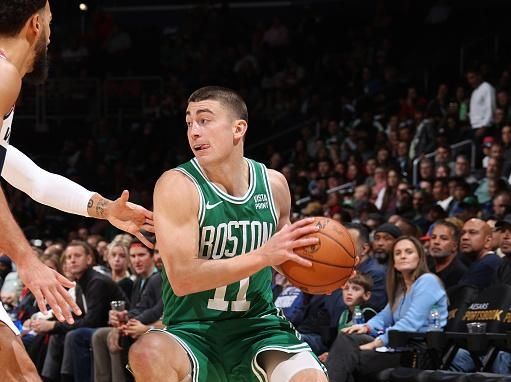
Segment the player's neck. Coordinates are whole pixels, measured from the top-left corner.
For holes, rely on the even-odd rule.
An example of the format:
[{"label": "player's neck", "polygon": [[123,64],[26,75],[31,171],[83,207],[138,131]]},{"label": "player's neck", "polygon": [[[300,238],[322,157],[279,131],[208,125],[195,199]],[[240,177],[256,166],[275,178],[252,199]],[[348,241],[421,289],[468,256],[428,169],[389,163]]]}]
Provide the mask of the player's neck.
[{"label": "player's neck", "polygon": [[0,50],[2,50],[5,55],[7,59],[12,65],[16,67],[22,78],[28,71],[29,66],[28,64],[30,57],[30,47],[27,42],[17,38],[0,38]]},{"label": "player's neck", "polygon": [[227,160],[217,165],[206,168],[203,168],[209,180],[217,185],[230,195],[236,197],[244,196],[247,191],[251,182],[248,162],[243,157],[241,160],[231,161]]}]

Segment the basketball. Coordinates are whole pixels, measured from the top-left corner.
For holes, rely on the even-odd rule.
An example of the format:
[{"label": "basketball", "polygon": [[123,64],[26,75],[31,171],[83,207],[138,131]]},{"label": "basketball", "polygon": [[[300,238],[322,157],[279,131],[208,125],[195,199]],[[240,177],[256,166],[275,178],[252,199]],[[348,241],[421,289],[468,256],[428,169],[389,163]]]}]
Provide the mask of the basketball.
[{"label": "basketball", "polygon": [[342,288],[353,272],[358,260],[354,243],[347,229],[340,223],[332,219],[324,217],[316,217],[314,222],[319,228],[318,232],[305,236],[308,237],[312,236],[319,238],[319,243],[315,245],[295,249],[295,253],[311,261],[313,267],[305,267],[292,261],[287,261],[280,266],[281,273],[285,275],[292,284],[298,287],[307,293],[314,294],[321,294],[330,293],[338,288]]}]

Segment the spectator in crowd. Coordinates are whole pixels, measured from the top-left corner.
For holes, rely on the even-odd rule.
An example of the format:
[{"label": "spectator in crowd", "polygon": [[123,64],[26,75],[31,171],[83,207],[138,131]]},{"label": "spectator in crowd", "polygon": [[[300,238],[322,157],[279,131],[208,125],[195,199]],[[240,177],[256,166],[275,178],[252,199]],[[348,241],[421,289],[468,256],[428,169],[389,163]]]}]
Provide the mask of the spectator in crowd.
[{"label": "spectator in crowd", "polygon": [[109,242],[104,239],[102,239],[98,241],[96,246],[96,250],[100,259],[101,259],[102,263],[107,264],[108,262],[107,256],[108,252],[108,246]]},{"label": "spectator in crowd", "polygon": [[365,184],[360,185],[356,186],[355,190],[353,194],[353,206],[355,209],[365,203],[369,202],[371,194],[371,190],[369,186]]},{"label": "spectator in crowd", "polygon": [[412,236],[418,238],[420,235],[420,231],[417,226],[411,221],[405,217],[401,216],[398,216],[394,223],[396,227],[398,227],[403,235],[408,236]]},{"label": "spectator in crowd", "polygon": [[462,208],[461,206],[464,200],[471,195],[471,189],[469,184],[462,178],[453,178],[452,180],[454,183],[454,188],[452,193],[453,199],[449,211],[449,216],[453,216],[460,212]]},{"label": "spectator in crowd", "polygon": [[138,329],[147,326],[147,330],[159,319],[163,311],[163,303],[161,297],[161,275],[156,270],[153,252],[137,240],[134,240],[129,249],[130,261],[137,277],[135,281],[130,299],[130,309],[123,311],[109,310],[109,322],[112,327],[101,328],[96,331],[92,338],[92,345],[94,360],[94,381],[99,382],[111,381],[116,382],[126,381],[124,365],[127,364],[129,345],[141,334]]},{"label": "spectator in crowd", "polygon": [[449,168],[449,172],[454,171],[454,163],[452,162],[451,155],[451,150],[449,146],[447,145],[439,145],[435,151],[435,167],[437,167],[441,165],[445,165]]},{"label": "spectator in crowd", "polygon": [[434,164],[432,160],[428,158],[425,158],[420,161],[419,166],[419,170],[420,180],[432,181],[434,177]]},{"label": "spectator in crowd", "polygon": [[480,203],[484,203],[488,202],[491,198],[489,188],[489,181],[497,181],[501,178],[501,174],[502,164],[497,159],[493,158],[489,158],[487,167],[485,173],[485,178],[481,179],[477,188],[474,193]]},{"label": "spectator in crowd", "polygon": [[334,313],[341,308],[334,302],[336,297],[324,295],[311,295],[300,291],[298,297],[295,298],[291,308],[286,316],[300,334],[303,341],[307,342],[315,354],[319,355],[327,351],[330,344],[333,339],[332,332],[335,332],[336,324],[339,316]]},{"label": "spectator in crowd", "polygon": [[[371,255],[371,244],[368,230],[363,224],[349,223],[346,226],[356,246],[356,252],[359,258],[359,262],[356,271],[368,275],[371,279],[372,283],[371,290],[371,295],[368,303],[379,311],[385,306],[387,299],[385,288],[385,279],[386,267],[378,262],[376,258]],[[393,233],[397,235],[397,231]]]},{"label": "spectator in crowd", "polygon": [[398,330],[416,332],[424,332],[428,330],[428,317],[433,306],[437,307],[440,313],[440,323],[443,328],[447,321],[447,296],[440,280],[428,271],[425,252],[421,244],[416,238],[403,236],[396,240],[392,248],[392,255],[389,260],[389,265],[387,279],[387,288],[389,301],[385,308],[364,325],[355,325],[344,329],[338,336],[330,350],[327,365],[331,382],[349,381],[355,375],[362,380],[367,380],[369,376],[387,368],[399,366],[401,357],[399,353],[379,353],[374,349],[388,345],[388,330]]},{"label": "spectator in crowd", "polygon": [[472,185],[476,183],[477,179],[472,175],[470,163],[466,155],[462,154],[458,154],[456,157],[454,169],[454,175],[459,178],[463,178],[468,184]]},{"label": "spectator in crowd", "polygon": [[[495,227],[500,237],[500,248],[505,256],[499,262],[495,271],[487,267],[487,276],[488,285],[493,284],[511,284],[511,264],[510,260],[511,250],[511,215],[505,218],[497,221]],[[450,369],[455,371],[468,373],[478,371],[472,355],[466,349],[460,348],[457,352],[451,364]],[[503,351],[498,351],[493,361],[487,368],[493,373],[504,375],[508,375],[511,371],[511,353]],[[480,356],[481,359],[488,358],[489,352]],[[498,256],[493,254],[494,257]]]},{"label": "spectator in crowd", "polygon": [[0,291],[0,301],[6,309],[7,312],[12,314],[17,304],[19,298],[22,292],[23,284],[20,279],[17,271],[11,271],[6,275]]},{"label": "spectator in crowd", "polygon": [[494,143],[495,143],[495,139],[491,136],[487,136],[483,138],[482,145],[482,153],[483,157],[482,162],[482,167],[486,169],[488,165],[488,161],[491,156],[491,148]]},{"label": "spectator in crowd", "polygon": [[374,232],[374,237],[372,243],[372,256],[381,264],[386,264],[390,256],[393,244],[396,239],[401,235],[401,231],[398,227],[393,224],[389,223],[384,223],[377,228]]},{"label": "spectator in crowd", "polygon": [[409,182],[401,181],[397,187],[396,200],[396,214],[409,218],[413,218],[414,216],[412,196],[412,191],[408,183]]},{"label": "spectator in crowd", "polygon": [[[356,307],[360,308],[365,323],[377,313],[368,303],[371,296],[372,285],[373,285],[371,277],[362,273],[358,273],[347,281],[342,290],[342,296],[345,307],[342,311],[339,318],[337,328],[338,331],[353,325],[353,314]],[[323,352],[318,358],[324,363],[326,363],[328,356],[328,352]]]},{"label": "spectator in crowd", "polygon": [[396,162],[399,168],[400,172],[404,177],[408,177],[410,173],[411,167],[411,162],[409,156],[409,144],[405,141],[398,141],[398,147],[396,151]]},{"label": "spectator in crowd", "polygon": [[458,247],[460,231],[458,227],[449,221],[443,220],[435,222],[430,238],[429,252],[434,261],[434,268],[432,270],[442,281],[446,289],[456,286],[467,270],[467,266],[458,258]]},{"label": "spectator in crowd", "polygon": [[509,123],[503,126],[501,130],[501,134],[500,141],[502,145],[503,151],[503,158],[504,156],[503,165],[503,170],[502,174],[505,178],[509,178],[511,174],[511,124]]},{"label": "spectator in crowd", "polygon": [[507,214],[511,213],[511,192],[507,191],[501,191],[496,193],[492,201],[492,215],[496,217],[499,220],[503,219]]},{"label": "spectator in crowd", "polygon": [[496,273],[497,275],[496,279],[496,283],[502,284],[506,284],[511,285],[511,215],[508,215],[502,219],[496,222],[495,229],[500,235],[500,241],[499,246],[504,256],[501,263],[497,269]]},{"label": "spectator in crowd", "polygon": [[437,178],[433,183],[432,195],[437,204],[442,207],[443,210],[447,212],[450,211],[452,202],[453,202],[453,197],[449,193],[448,181],[444,178]]},{"label": "spectator in crowd", "polygon": [[448,98],[447,100],[448,92],[448,86],[444,83],[440,83],[437,89],[436,97],[428,104],[427,109],[428,114],[434,117],[439,118],[443,117],[447,115],[448,103],[447,104]]},{"label": "spectator in crowd", "polygon": [[387,178],[386,174],[386,170],[385,168],[381,166],[377,166],[374,171],[373,183],[372,188],[372,196],[371,201],[375,202],[380,194],[380,193],[386,186]]},{"label": "spectator in crowd", "polygon": [[368,303],[371,296],[371,292],[373,284],[371,277],[363,273],[358,273],[350,278],[346,283],[342,290],[343,300],[344,303],[347,308],[341,312],[337,328],[339,331],[345,328],[353,325],[352,319],[355,307],[359,306],[363,315],[364,321],[366,322],[370,319],[377,313]]},{"label": "spectator in crowd", "polygon": [[107,261],[111,271],[111,277],[121,288],[126,296],[131,296],[132,286],[133,288],[133,282],[128,271],[129,267],[129,249],[125,242],[121,240],[114,240],[107,246]]},{"label": "spectator in crowd", "polygon": [[381,189],[375,202],[376,207],[383,213],[387,215],[391,215],[395,212],[397,207],[396,203],[397,199],[397,188],[399,183],[401,179],[401,173],[394,169],[390,169],[387,173],[386,183],[385,187]]},{"label": "spectator in crowd", "polygon": [[472,285],[481,288],[489,286],[496,277],[496,271],[502,261],[491,249],[492,237],[492,231],[488,224],[482,220],[473,218],[465,222],[461,232],[460,241],[460,249],[462,254],[468,262],[469,266],[467,271],[458,283],[464,285]]},{"label": "spectator in crowd", "polygon": [[484,134],[493,121],[494,114],[496,105],[494,88],[487,82],[483,80],[480,71],[476,69],[469,69],[466,73],[466,80],[473,89],[470,99],[470,109],[469,116],[471,125],[475,132],[475,136],[481,138]]},{"label": "spectator in crowd", "polygon": [[[76,317],[73,325],[55,321],[37,320],[31,323],[33,330],[39,334],[48,333],[52,335],[50,341],[43,369],[41,374],[46,378],[53,380],[60,378],[72,378],[76,381],[91,381],[91,356],[89,348],[92,335],[98,327],[106,326],[111,301],[124,299],[124,295],[118,285],[110,278],[93,270],[93,250],[87,243],[80,241],[72,241],[66,248],[64,254],[69,272],[79,287],[76,291],[76,301],[83,313],[81,317]],[[89,343],[85,351],[77,352],[77,343]]]},{"label": "spectator in crowd", "polygon": [[[365,184],[370,187],[372,187],[375,185],[375,181],[374,177],[377,166],[377,162],[375,158],[373,157],[372,157],[366,160],[365,164],[364,169],[366,177]],[[384,183],[384,179],[382,179],[383,181]]]},{"label": "spectator in crowd", "polygon": [[450,177],[451,170],[447,165],[443,164],[438,164],[435,169],[435,178],[442,178],[446,179]]}]

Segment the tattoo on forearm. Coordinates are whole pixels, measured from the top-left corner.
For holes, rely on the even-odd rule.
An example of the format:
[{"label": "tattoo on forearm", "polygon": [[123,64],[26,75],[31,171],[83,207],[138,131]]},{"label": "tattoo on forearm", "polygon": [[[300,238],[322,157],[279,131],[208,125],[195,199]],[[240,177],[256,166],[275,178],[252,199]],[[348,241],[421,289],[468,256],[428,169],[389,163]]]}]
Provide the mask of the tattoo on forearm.
[{"label": "tattoo on forearm", "polygon": [[92,199],[92,197],[88,202],[87,208],[90,209],[92,208],[94,203]]},{"label": "tattoo on forearm", "polygon": [[103,199],[102,199],[98,201],[96,207],[96,212],[98,216],[102,218],[104,217],[105,207],[107,203],[107,201]]}]

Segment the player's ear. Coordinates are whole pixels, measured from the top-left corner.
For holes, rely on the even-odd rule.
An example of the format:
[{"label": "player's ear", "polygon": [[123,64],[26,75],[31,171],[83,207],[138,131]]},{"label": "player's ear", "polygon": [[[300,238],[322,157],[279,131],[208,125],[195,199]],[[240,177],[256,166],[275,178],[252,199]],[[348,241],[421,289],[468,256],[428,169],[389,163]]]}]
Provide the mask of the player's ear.
[{"label": "player's ear", "polygon": [[244,120],[239,119],[241,120],[236,120],[234,126],[234,137],[239,139],[243,137],[246,133],[248,126],[247,122]]},{"label": "player's ear", "polygon": [[28,19],[26,23],[24,29],[26,38],[31,45],[37,40],[39,36],[42,32],[43,26],[42,18],[38,11]]}]

